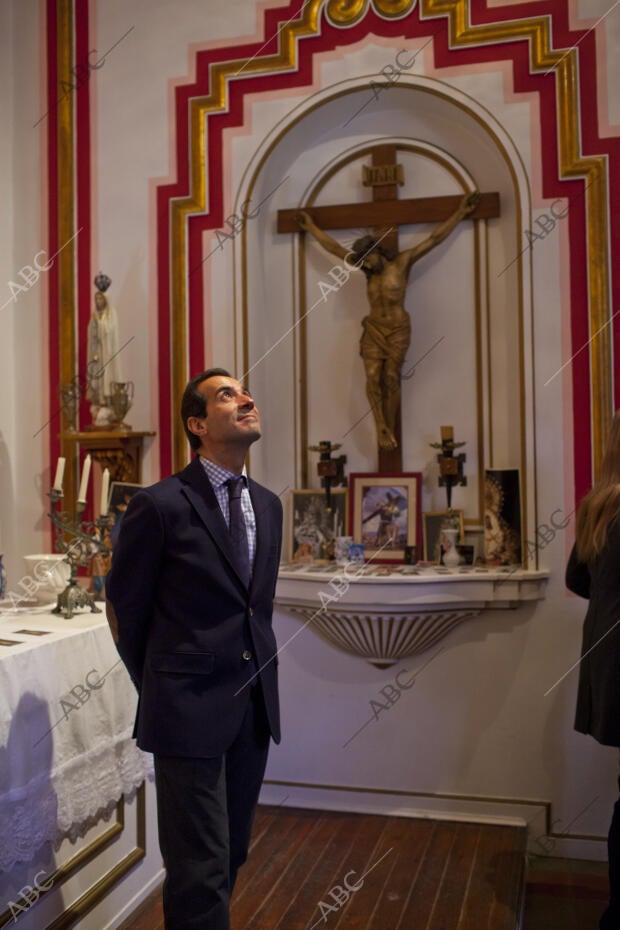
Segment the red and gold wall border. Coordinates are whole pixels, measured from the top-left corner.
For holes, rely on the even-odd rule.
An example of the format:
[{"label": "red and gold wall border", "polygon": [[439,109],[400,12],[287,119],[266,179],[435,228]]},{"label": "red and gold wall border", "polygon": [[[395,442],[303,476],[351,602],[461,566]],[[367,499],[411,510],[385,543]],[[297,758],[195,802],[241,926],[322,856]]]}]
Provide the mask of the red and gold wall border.
[{"label": "red and gold wall border", "polygon": [[[87,82],[68,93],[64,88],[75,83],[74,63],[88,60],[89,42],[89,0],[45,0],[42,4],[46,23],[46,112],[36,124],[46,139],[48,182],[48,237],[47,254],[57,256],[50,268],[48,281],[49,321],[49,419],[44,428],[49,429],[50,460],[54,462],[58,454],[65,455],[69,466],[65,474],[64,491],[67,500],[74,500],[77,495],[77,462],[74,457],[75,443],[61,442],[58,436],[68,425],[59,407],[58,384],[69,382],[77,372],[86,370],[86,346],[92,289],[90,181],[90,102]],[[136,792],[136,845],[54,920],[48,930],[60,930],[71,925],[107,894],[146,854],[146,810],[144,782]],[[50,894],[107,848],[122,834],[125,824],[125,802],[122,797],[117,806],[116,822],[53,873]],[[0,916],[1,926],[11,914],[5,910]]]},{"label": "red and gold wall border", "polygon": [[[616,239],[618,218],[608,217],[608,196],[617,201],[619,139],[601,140],[596,131],[596,105],[591,101],[596,72],[594,32],[569,32],[567,3],[553,2],[538,6],[538,16],[517,18],[523,7],[484,9],[480,0],[421,0],[421,12],[415,9],[403,20],[407,4],[385,0],[329,0],[326,21],[320,23],[322,0],[310,0],[297,18],[294,6],[265,13],[265,35],[272,37],[262,48],[251,46],[198,52],[196,84],[177,89],[178,184],[159,189],[159,306],[161,394],[162,475],[183,464],[187,453],[184,436],[177,422],[177,403],[188,372],[200,368],[203,341],[202,272],[189,273],[200,263],[200,230],[220,226],[224,217],[221,189],[221,135],[226,126],[241,124],[243,94],[309,83],[313,53],[357,41],[370,31],[396,37],[431,35],[430,24],[441,27],[435,34],[436,66],[508,59],[513,60],[516,91],[536,89],[541,99],[544,196],[568,196],[570,202],[571,284],[573,362],[575,470],[577,498],[587,489],[600,458],[612,407],[620,405],[620,378],[612,398],[612,360],[619,355],[620,326],[616,318],[610,326],[610,283],[617,296],[618,280],[610,281],[607,241]],[[75,374],[78,347],[85,344],[90,295],[89,116],[87,85],[68,95],[58,95],[61,80],[69,81],[74,58],[88,51],[88,3],[84,0],[47,0],[48,48],[48,161],[50,185],[49,251],[52,255],[75,234],[77,238],[62,251],[50,274],[50,457],[59,453],[57,385]],[[206,201],[207,152],[201,142],[208,127],[209,206]],[[309,47],[309,56],[298,56],[298,42]],[[199,337],[188,347],[187,326]],[[589,93],[588,105],[580,107],[580,94]],[[578,65],[582,76],[581,91],[577,84]],[[593,337],[589,350],[579,351]]]},{"label": "red and gold wall border", "polygon": [[47,142],[48,193],[48,255],[58,255],[49,272],[49,379],[48,420],[50,461],[54,462],[59,454],[64,455],[69,466],[65,475],[65,499],[75,501],[77,486],[77,470],[76,445],[59,440],[59,434],[66,432],[68,423],[59,405],[58,386],[71,381],[76,373],[85,370],[87,331],[90,316],[91,272],[90,100],[87,81],[69,93],[65,89],[75,83],[75,63],[88,60],[89,40],[89,0],[45,0],[47,50],[47,111],[39,122]]},{"label": "red and gold wall border", "polygon": [[[567,0],[550,0],[537,6],[537,17],[525,16],[521,5],[486,10],[481,0],[423,0],[406,17],[383,4],[349,0],[329,3],[329,17],[323,17],[323,0],[309,0],[300,12],[298,3],[265,13],[264,32],[267,41],[196,52],[196,82],[176,88],[176,183],[158,187],[158,290],[161,464],[162,476],[186,463],[187,445],[176,413],[187,375],[203,367],[203,292],[201,232],[222,226],[225,216],[222,192],[222,134],[226,128],[242,125],[244,94],[274,93],[280,88],[310,85],[314,54],[358,42],[370,33],[400,39],[433,36],[436,67],[508,60],[513,64],[515,93],[536,91],[540,100],[544,197],[567,197],[570,203],[569,234],[571,254],[571,333],[574,358],[571,364],[574,394],[574,465],[577,498],[588,489],[601,454],[613,405],[620,405],[620,382],[612,398],[612,330],[618,356],[619,320],[609,321],[610,272],[608,254],[608,195],[618,197],[620,141],[598,137],[592,92],[596,81],[595,33],[569,31]],[[589,351],[579,351],[596,332]]]},{"label": "red and gold wall border", "polygon": [[[515,89],[517,93],[539,75],[546,83],[536,88],[541,98],[541,137],[544,197],[568,195],[559,182],[572,178],[584,179],[568,196],[570,203],[570,239],[571,257],[571,304],[572,351],[578,354],[573,361],[573,418],[576,497],[580,498],[597,474],[614,408],[620,405],[620,382],[616,381],[614,398],[613,359],[620,357],[620,325],[610,317],[610,276],[608,244],[619,233],[609,227],[608,203],[618,196],[619,139],[601,141],[596,130],[597,105],[590,95],[596,86],[596,53],[594,32],[570,33],[568,27],[568,3],[547,3],[535,18],[512,19],[524,6],[487,11],[479,0],[419,0],[424,17],[448,16],[450,48],[475,48],[478,62],[479,47],[501,42],[525,42],[521,50],[529,53],[528,60],[514,58]],[[607,179],[608,158],[615,168]],[[589,352],[578,351],[591,340]],[[588,384],[587,392],[578,390],[581,384]],[[590,449],[592,460],[581,451]],[[591,155],[582,156],[581,152],[590,150]],[[620,285],[617,280],[613,283],[617,292]],[[615,352],[611,345],[615,333]]]}]

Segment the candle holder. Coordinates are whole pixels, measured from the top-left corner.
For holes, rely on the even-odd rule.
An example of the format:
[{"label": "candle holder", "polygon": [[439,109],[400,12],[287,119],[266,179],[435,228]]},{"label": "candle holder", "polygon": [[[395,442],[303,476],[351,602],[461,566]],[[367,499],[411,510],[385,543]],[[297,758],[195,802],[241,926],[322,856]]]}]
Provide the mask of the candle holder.
[{"label": "candle holder", "polygon": [[[58,533],[56,537],[55,548],[57,552],[63,552],[71,570],[69,582],[62,593],[58,595],[56,607],[51,612],[55,614],[62,614],[66,619],[70,619],[77,608],[89,606],[92,613],[102,612],[89,592],[77,583],[77,569],[88,565],[99,553],[112,551],[106,541],[112,524],[112,518],[109,514],[99,516],[94,522],[84,521],[80,517],[79,521],[73,521],[68,512],[60,510],[60,502],[64,496],[62,492],[52,488],[48,495],[51,500],[51,512],[49,516]],[[77,505],[78,515],[83,512],[85,505],[79,501]]]},{"label": "candle holder", "polygon": [[331,494],[331,488],[339,486],[347,487],[347,479],[344,474],[344,466],[347,460],[346,454],[333,459],[331,454],[342,446],[338,444],[325,440],[319,442],[319,446],[308,446],[309,451],[320,452],[320,459],[317,465],[317,473],[321,480],[321,485],[325,490],[326,509],[327,513],[332,513]]},{"label": "candle holder", "polygon": [[453,426],[441,426],[441,442],[428,444],[433,448],[441,450],[437,457],[440,469],[438,484],[446,487],[448,509],[452,510],[452,488],[456,485],[467,486],[467,478],[464,474],[463,466],[467,456],[463,453],[455,455],[455,449],[464,446],[466,442],[454,442]]}]

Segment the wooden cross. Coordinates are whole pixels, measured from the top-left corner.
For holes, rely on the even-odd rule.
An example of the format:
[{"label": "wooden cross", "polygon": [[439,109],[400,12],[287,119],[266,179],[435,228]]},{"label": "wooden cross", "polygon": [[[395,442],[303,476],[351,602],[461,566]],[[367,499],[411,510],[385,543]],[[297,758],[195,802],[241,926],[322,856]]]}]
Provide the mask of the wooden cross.
[{"label": "wooden cross", "polygon": [[[323,230],[350,229],[372,227],[375,238],[380,239],[383,246],[398,252],[398,227],[405,224],[424,223],[440,223],[450,217],[457,209],[462,198],[458,195],[398,200],[398,184],[402,182],[402,168],[397,163],[397,146],[393,144],[382,144],[368,150],[372,160],[370,166],[365,166],[366,186],[372,186],[373,201],[316,207],[307,210],[314,223]],[[396,418],[395,434],[399,446],[393,450],[379,449],[379,473],[402,472],[402,448],[400,409]],[[499,193],[482,193],[477,207],[466,219],[487,219],[499,216]],[[298,209],[278,210],[277,232],[282,233],[301,232],[296,218]]]}]

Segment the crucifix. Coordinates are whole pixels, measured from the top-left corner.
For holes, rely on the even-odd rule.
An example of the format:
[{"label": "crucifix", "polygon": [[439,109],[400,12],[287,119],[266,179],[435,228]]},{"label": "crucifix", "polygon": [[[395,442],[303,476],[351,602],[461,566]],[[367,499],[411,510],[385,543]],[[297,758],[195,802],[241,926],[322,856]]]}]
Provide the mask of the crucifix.
[{"label": "crucifix", "polygon": [[[278,210],[278,232],[309,232],[325,250],[345,261],[349,269],[358,268],[366,275],[370,314],[364,318],[360,349],[366,372],[366,392],[376,424],[379,450],[379,472],[402,472],[400,406],[400,372],[410,341],[410,319],[403,306],[410,268],[425,254],[447,238],[460,221],[466,218],[479,219],[499,216],[499,194],[475,191],[462,197],[446,196],[398,200],[398,185],[403,183],[402,166],[397,164],[397,145],[385,144],[370,149],[373,164],[364,166],[364,185],[372,187],[373,201],[312,208],[308,211]],[[398,225],[439,221],[431,234],[414,248],[398,251]],[[357,240],[349,251],[326,233],[326,229],[348,229],[365,226],[373,227],[373,235]]]}]

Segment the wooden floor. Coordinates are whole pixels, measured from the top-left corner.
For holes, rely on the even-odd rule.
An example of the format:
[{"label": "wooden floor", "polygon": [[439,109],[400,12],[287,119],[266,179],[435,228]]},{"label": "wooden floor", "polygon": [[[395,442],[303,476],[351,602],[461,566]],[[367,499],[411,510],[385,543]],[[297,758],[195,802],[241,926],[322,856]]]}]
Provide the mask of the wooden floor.
[{"label": "wooden floor", "polygon": [[607,863],[553,858],[537,857],[529,864],[526,891],[524,930],[594,930],[598,930],[600,917],[606,907],[609,896],[609,885],[607,875]]},{"label": "wooden floor", "polygon": [[[249,858],[239,874],[232,905],[232,930],[304,930],[327,927],[331,930],[516,930],[520,927],[525,876],[525,828],[304,810],[300,809],[258,807]],[[163,922],[160,890],[152,895],[119,930],[162,930]]]}]

